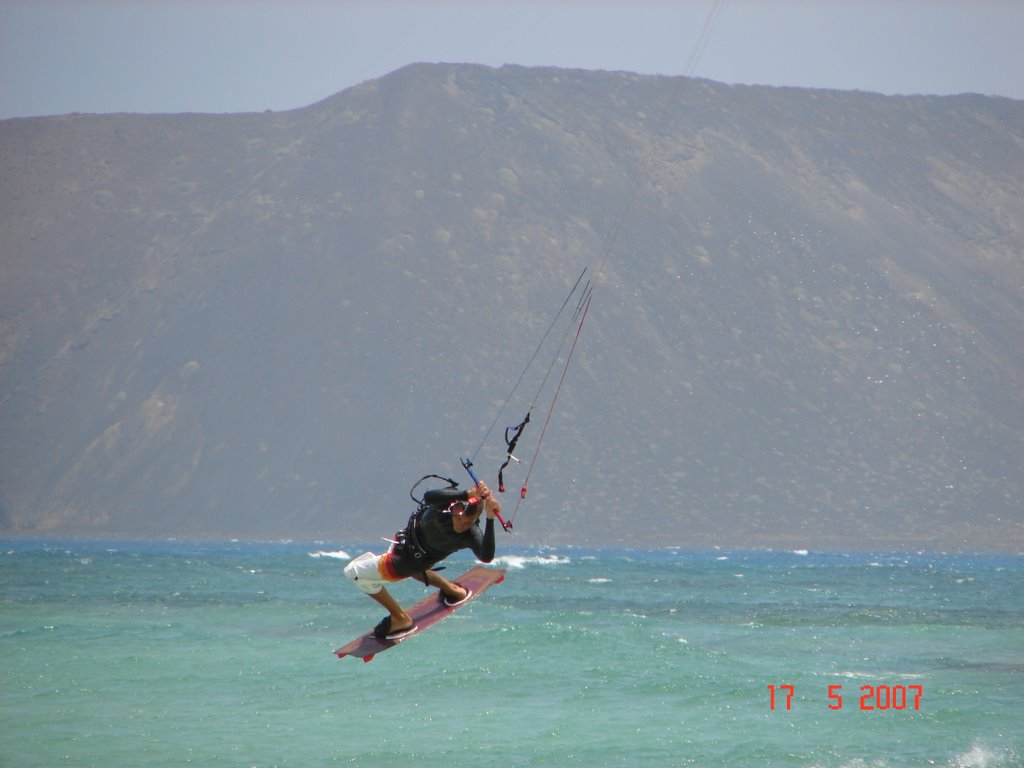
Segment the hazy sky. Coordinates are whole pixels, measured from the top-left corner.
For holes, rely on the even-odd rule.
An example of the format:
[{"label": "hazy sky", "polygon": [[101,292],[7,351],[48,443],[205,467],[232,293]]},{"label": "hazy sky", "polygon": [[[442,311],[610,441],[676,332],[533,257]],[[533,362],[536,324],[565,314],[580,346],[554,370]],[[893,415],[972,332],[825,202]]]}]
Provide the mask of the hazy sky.
[{"label": "hazy sky", "polygon": [[[684,75],[715,0],[489,0],[411,1],[285,0],[107,0],[0,0],[0,118],[79,112],[224,112],[280,110],[304,106],[415,61],[538,65]],[[1024,99],[1024,2],[1019,0],[727,0],[691,74],[726,82],[855,89],[904,94],[977,92]]]}]

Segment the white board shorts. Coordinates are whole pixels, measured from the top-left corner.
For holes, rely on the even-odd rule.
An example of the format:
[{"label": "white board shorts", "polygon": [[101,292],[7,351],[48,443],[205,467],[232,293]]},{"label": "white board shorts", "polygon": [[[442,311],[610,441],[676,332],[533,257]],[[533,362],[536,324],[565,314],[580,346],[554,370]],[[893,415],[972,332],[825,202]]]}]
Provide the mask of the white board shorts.
[{"label": "white board shorts", "polygon": [[367,552],[350,561],[344,568],[344,575],[353,580],[358,588],[366,594],[371,595],[379,593],[386,583],[395,580],[386,576],[384,562],[387,555],[377,555],[371,552]]}]

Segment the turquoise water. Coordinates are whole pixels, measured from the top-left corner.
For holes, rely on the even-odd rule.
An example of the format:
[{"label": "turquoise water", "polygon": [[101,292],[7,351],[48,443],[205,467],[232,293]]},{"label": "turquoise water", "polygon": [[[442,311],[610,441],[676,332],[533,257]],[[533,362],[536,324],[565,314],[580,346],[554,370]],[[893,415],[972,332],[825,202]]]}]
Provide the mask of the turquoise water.
[{"label": "turquoise water", "polygon": [[[383,612],[340,575],[347,555],[364,551],[359,544],[214,544],[4,540],[0,551],[0,766],[43,766],[518,766],[1024,766],[1024,557],[848,554],[711,550],[511,550],[499,541],[508,578],[453,617],[365,664],[331,652],[377,622]],[[393,592],[407,604],[425,594],[422,585],[403,581]],[[451,576],[474,564],[459,556],[448,563]]]}]

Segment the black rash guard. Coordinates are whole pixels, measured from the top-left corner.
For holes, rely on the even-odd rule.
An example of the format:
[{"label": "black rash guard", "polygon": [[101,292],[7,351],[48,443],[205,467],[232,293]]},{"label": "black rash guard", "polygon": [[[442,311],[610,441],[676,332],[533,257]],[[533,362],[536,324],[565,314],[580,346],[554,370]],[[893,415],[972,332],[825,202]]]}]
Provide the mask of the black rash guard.
[{"label": "black rash guard", "polygon": [[416,525],[415,537],[424,551],[420,558],[416,558],[414,548],[408,544],[396,548],[393,552],[392,565],[397,575],[403,578],[420,574],[459,550],[471,549],[479,561],[488,563],[493,560],[495,553],[494,519],[486,519],[484,530],[480,528],[479,521],[461,534],[454,531],[453,516],[446,511],[454,501],[468,501],[468,492],[450,488],[427,491],[424,495],[422,512],[416,515],[410,526]]}]

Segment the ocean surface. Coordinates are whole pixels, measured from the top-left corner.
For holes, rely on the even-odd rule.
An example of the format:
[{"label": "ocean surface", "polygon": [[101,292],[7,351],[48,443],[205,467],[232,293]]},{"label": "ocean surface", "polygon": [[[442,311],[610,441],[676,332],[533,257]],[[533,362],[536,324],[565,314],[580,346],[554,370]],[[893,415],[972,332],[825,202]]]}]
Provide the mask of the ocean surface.
[{"label": "ocean surface", "polygon": [[[332,651],[375,625],[384,612],[343,577],[342,565],[367,547],[356,544],[129,542],[0,540],[0,766],[413,766],[746,767],[1024,766],[1024,556],[834,553],[733,550],[517,549],[504,540],[495,567],[507,568],[507,578],[453,616],[368,662],[334,656]],[[407,580],[392,590],[407,605],[426,594],[424,586]],[[474,564],[470,556],[455,556],[445,574],[454,577]]]}]

